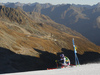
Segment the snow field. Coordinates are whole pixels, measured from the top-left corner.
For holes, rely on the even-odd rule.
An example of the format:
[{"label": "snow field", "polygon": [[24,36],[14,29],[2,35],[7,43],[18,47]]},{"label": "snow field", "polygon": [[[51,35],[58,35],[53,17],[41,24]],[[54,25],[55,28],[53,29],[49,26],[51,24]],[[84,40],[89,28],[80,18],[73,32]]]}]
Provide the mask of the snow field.
[{"label": "snow field", "polygon": [[65,68],[60,69],[48,70],[32,71],[28,72],[25,72],[16,73],[4,74],[0,74],[3,75],[100,75],[100,63],[94,63],[96,64],[91,64],[81,65],[76,67],[75,65],[75,67]]}]

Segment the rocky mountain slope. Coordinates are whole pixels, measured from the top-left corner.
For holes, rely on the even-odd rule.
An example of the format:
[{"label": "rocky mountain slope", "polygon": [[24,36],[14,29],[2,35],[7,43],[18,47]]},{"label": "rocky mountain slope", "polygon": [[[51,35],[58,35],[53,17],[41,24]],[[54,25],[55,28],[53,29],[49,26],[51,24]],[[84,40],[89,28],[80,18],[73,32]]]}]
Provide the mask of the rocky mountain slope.
[{"label": "rocky mountain slope", "polygon": [[[23,11],[22,10],[18,10],[11,8],[9,8],[2,6],[0,8],[1,9],[0,13],[1,19],[0,26],[1,24],[1,31],[2,35],[1,33],[2,39],[3,39],[9,40],[9,44],[7,41],[8,45],[6,47],[9,47],[7,48],[13,50],[15,50],[11,47],[8,46],[12,46],[10,45],[10,41],[11,39],[11,44],[14,43],[13,46],[15,43],[15,48],[16,48],[20,49],[17,51],[19,51],[22,49],[20,48],[25,49],[30,48],[28,49],[34,50],[32,49],[36,47],[34,46],[41,48],[38,50],[47,50],[49,49],[52,51],[50,52],[55,52],[56,54],[57,50],[60,51],[61,51],[61,48],[64,48],[73,50],[72,43],[72,38],[75,38],[76,40],[77,45],[79,45],[79,50],[81,47],[86,48],[87,48],[87,51],[98,51],[98,47],[96,50],[94,46],[96,46],[97,48],[97,46],[89,41],[80,34],[73,31],[71,29],[67,30],[69,28],[64,28],[68,31],[65,33],[65,32],[60,31],[60,29],[52,27],[53,23],[54,25],[56,24],[57,26],[57,23],[53,22],[50,18],[51,22],[50,20],[51,24],[51,25],[50,27],[49,22],[48,24],[44,22],[43,23],[41,22],[37,22],[33,19],[29,17],[31,15],[29,15]],[[80,53],[84,53],[82,52],[86,51],[81,49]],[[83,41],[79,43],[79,40],[81,40]],[[32,43],[32,41],[34,38],[35,40]],[[48,47],[45,45],[48,43]],[[58,28],[60,25],[61,24],[58,24]],[[40,42],[40,40],[42,41],[44,42]],[[4,38],[2,38],[2,37],[6,37]],[[2,42],[4,41],[2,40],[1,40]],[[6,44],[6,41],[4,40],[5,42]],[[8,35],[9,37],[6,36]],[[47,20],[49,20],[48,18]],[[49,43],[47,42],[51,42]],[[47,49],[45,48],[47,47]],[[3,35],[4,34],[6,35]],[[13,38],[15,39],[12,39]],[[91,44],[88,44],[89,43]],[[4,45],[5,46],[5,43]],[[17,45],[18,44],[20,45]],[[17,46],[19,47],[16,47]]]},{"label": "rocky mountain slope", "polygon": [[99,34],[100,30],[100,24],[99,20],[100,14],[100,3],[98,3],[92,6],[86,5],[79,5],[71,4],[73,5],[69,4],[56,5],[46,4],[41,4],[37,3],[29,4],[13,3],[8,3],[3,5],[6,5],[4,6],[16,8],[17,7],[21,7],[24,11],[29,12],[34,12],[32,11],[36,12],[49,16],[51,19],[58,23],[63,24],[68,27],[77,31],[87,38],[91,41],[98,45],[100,45],[100,43],[98,42],[100,42],[99,38],[100,38]]},{"label": "rocky mountain slope", "polygon": [[99,41],[100,42],[99,38],[100,38],[99,34],[100,30],[99,25],[100,27],[99,20],[100,13],[100,9],[99,5],[94,7],[94,6],[90,8],[86,7],[76,7],[72,5],[61,5],[59,6],[55,6],[48,8],[42,10],[41,13],[45,15],[47,15],[56,22],[62,24],[63,24],[68,27],[70,27],[70,28],[75,30],[82,34],[82,35],[86,37],[91,41],[98,45],[100,45]]}]

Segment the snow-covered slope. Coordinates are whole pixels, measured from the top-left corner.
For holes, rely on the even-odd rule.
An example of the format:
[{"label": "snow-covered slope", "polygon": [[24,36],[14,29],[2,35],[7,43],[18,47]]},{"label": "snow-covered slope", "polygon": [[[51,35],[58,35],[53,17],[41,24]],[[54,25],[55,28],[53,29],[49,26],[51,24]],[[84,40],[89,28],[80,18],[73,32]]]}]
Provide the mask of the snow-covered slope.
[{"label": "snow-covered slope", "polygon": [[66,68],[61,69],[49,70],[33,71],[29,72],[18,73],[6,74],[1,74],[4,75],[100,75],[100,63],[95,64],[97,63],[94,64],[90,64],[82,65],[76,67]]}]

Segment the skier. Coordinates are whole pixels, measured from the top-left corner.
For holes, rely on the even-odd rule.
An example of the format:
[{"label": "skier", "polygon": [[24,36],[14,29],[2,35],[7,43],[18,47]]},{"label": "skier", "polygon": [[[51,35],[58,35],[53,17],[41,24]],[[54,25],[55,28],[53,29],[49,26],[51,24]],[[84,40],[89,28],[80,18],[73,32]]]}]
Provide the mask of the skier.
[{"label": "skier", "polygon": [[70,61],[68,57],[64,56],[64,54],[61,54],[60,57],[59,63],[60,63],[62,67],[68,67],[70,65]]}]

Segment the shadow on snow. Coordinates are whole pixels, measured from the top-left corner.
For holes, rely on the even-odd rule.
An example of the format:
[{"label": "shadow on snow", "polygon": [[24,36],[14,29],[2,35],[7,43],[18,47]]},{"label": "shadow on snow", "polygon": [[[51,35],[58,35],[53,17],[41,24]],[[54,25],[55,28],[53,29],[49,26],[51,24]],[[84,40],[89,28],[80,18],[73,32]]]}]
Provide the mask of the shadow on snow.
[{"label": "shadow on snow", "polygon": [[[37,49],[33,49],[40,53],[40,58],[29,56],[18,54],[15,53],[9,50],[4,48],[0,48],[0,61],[1,59],[0,64],[0,74],[4,73],[8,73],[21,72],[29,71],[40,70],[44,70],[48,68],[55,67],[56,67],[56,65],[55,60],[59,60],[60,59],[59,55],[63,53],[65,54],[65,56],[69,57],[69,58],[71,62],[71,64],[74,64],[75,63],[74,58],[74,52],[70,50],[68,50],[64,48],[62,48],[62,52],[57,54],[57,55],[50,53],[46,51],[42,51]],[[84,64],[94,62],[99,62],[98,58],[99,59],[100,59],[100,55],[99,53],[91,52],[86,52],[82,55],[78,54],[78,57],[81,64]]]}]

